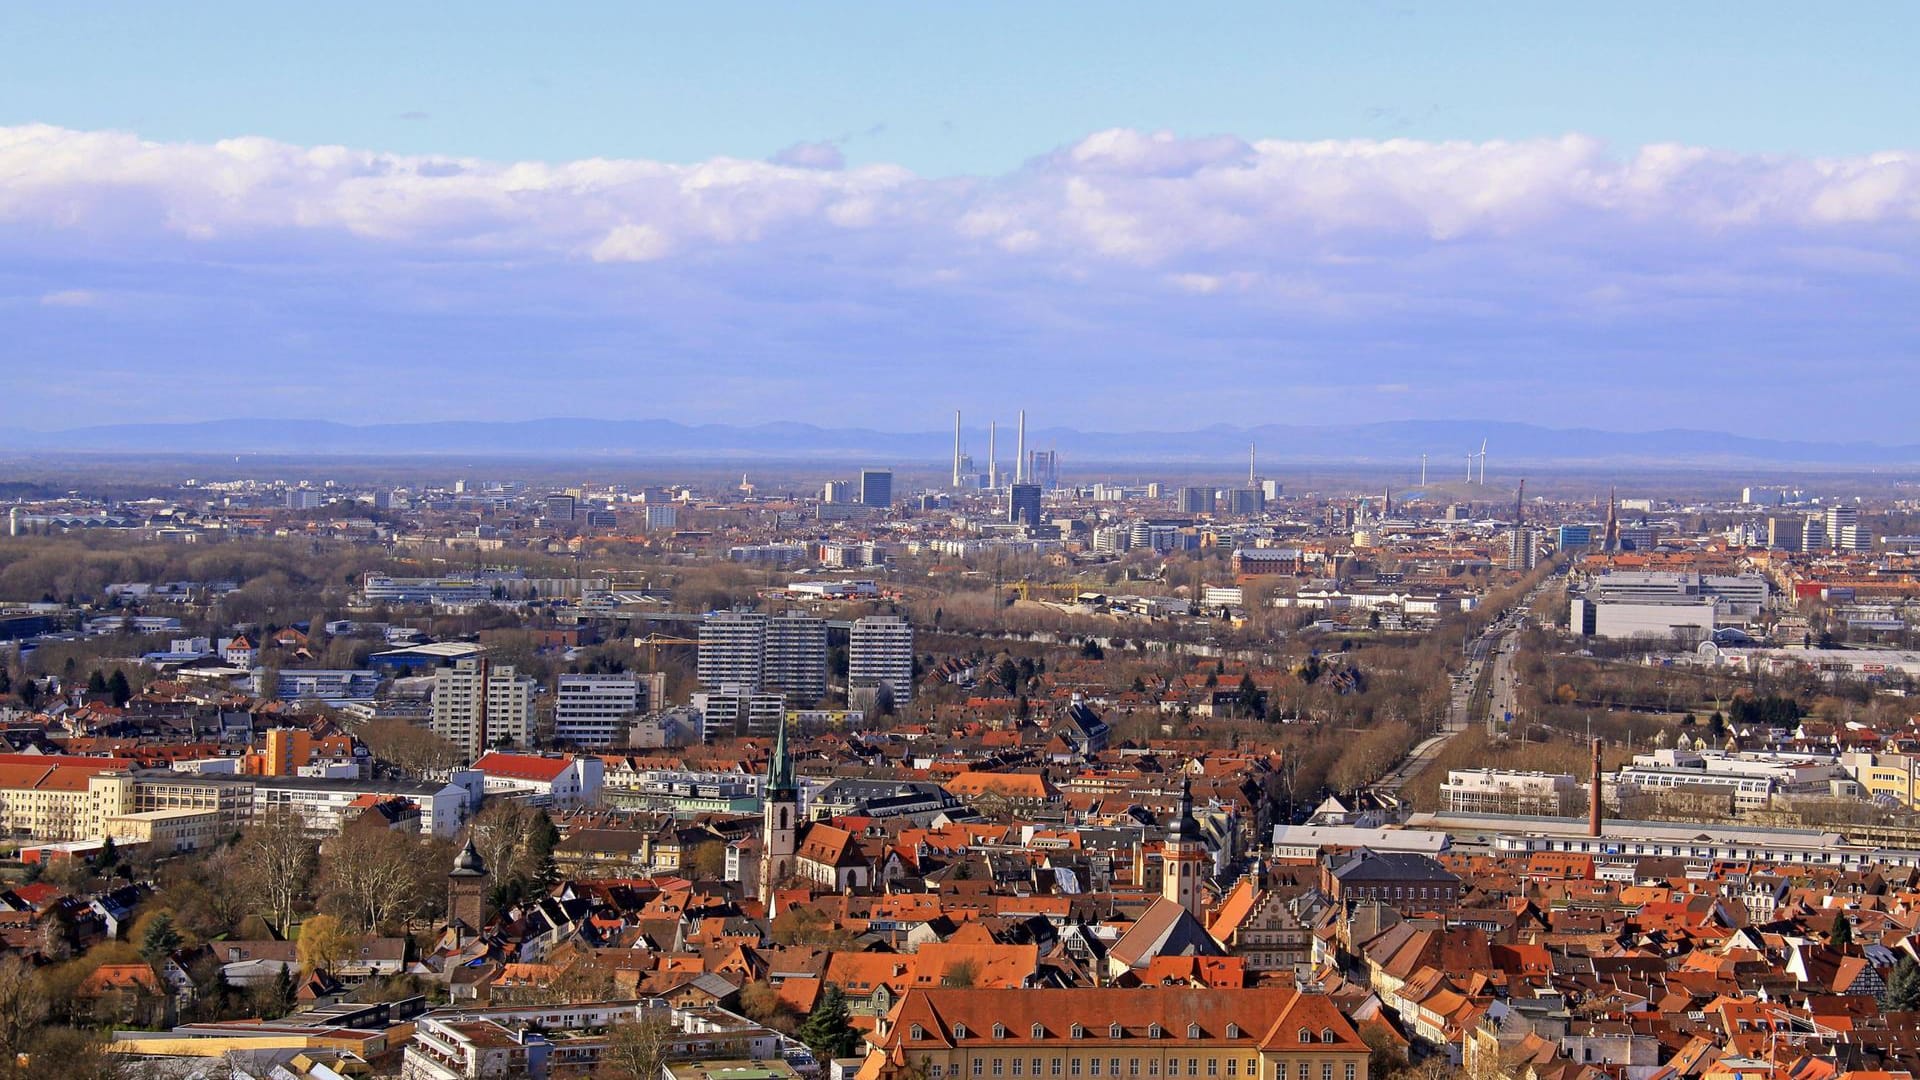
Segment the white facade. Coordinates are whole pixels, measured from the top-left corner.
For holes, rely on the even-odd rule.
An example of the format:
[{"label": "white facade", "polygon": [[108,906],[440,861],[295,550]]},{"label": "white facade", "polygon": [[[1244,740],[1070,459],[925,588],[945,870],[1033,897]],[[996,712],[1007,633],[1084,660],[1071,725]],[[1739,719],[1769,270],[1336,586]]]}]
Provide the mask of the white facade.
[{"label": "white facade", "polygon": [[534,685],[530,678],[518,678],[512,665],[488,666],[483,698],[481,660],[461,660],[452,667],[435,669],[432,697],[431,729],[461,748],[470,761],[503,739],[524,745],[532,724]]},{"label": "white facade", "polygon": [[899,616],[869,616],[856,621],[851,629],[849,648],[849,690],[877,689],[883,685],[888,687],[897,706],[910,704],[913,692],[913,632],[911,624]]},{"label": "white facade", "polygon": [[700,686],[711,689],[732,685],[756,691],[763,685],[767,617],[761,613],[731,611],[711,613],[701,624],[697,671]]},{"label": "white facade", "polygon": [[763,688],[783,691],[790,705],[805,707],[818,703],[826,694],[828,678],[827,628],[824,619],[803,612],[791,611],[766,619],[762,668]]},{"label": "white facade", "polygon": [[626,673],[622,674],[572,674],[557,676],[554,718],[554,735],[558,741],[578,746],[601,748],[613,746],[624,740],[634,718],[658,706],[653,694],[654,683],[664,678]]}]

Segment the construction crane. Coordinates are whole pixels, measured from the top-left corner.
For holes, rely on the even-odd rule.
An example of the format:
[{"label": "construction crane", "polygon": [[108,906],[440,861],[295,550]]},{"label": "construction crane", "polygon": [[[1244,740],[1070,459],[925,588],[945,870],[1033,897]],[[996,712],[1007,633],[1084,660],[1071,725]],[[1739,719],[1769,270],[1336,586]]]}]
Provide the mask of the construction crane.
[{"label": "construction crane", "polygon": [[636,648],[646,648],[648,652],[648,663],[650,668],[657,668],[658,649],[663,646],[690,646],[696,648],[702,643],[697,639],[678,638],[649,633],[646,637],[635,638],[633,643]]},{"label": "construction crane", "polygon": [[1094,592],[1099,590],[1082,583],[1046,583],[1023,580],[1006,583],[1005,587],[1017,591],[1021,601],[1030,601],[1033,592],[1038,591],[1044,594],[1061,595],[1073,598],[1084,592]]}]

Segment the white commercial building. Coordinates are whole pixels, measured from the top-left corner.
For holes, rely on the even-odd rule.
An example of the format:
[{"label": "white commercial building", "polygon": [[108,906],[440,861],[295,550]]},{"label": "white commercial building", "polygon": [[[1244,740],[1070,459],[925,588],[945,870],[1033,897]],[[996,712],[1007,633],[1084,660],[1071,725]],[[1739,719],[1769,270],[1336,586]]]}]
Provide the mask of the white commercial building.
[{"label": "white commercial building", "polygon": [[554,716],[554,738],[559,742],[581,747],[604,748],[623,743],[635,718],[661,706],[665,682],[664,673],[641,674],[624,673],[620,674],[566,674],[557,677]]},{"label": "white commercial building", "polygon": [[1585,794],[1576,778],[1570,774],[1484,768],[1449,771],[1447,780],[1439,789],[1448,812],[1541,814],[1554,816],[1568,814],[1584,806]]}]

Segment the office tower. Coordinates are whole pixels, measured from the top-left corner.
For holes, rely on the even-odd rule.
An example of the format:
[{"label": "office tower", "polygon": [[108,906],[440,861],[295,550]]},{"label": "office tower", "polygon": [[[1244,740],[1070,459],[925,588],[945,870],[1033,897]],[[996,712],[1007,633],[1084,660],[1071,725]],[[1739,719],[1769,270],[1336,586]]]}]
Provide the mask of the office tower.
[{"label": "office tower", "polygon": [[1216,490],[1210,487],[1187,486],[1180,489],[1179,506],[1181,512],[1192,514],[1213,514],[1216,508]]},{"label": "office tower", "polygon": [[645,507],[644,516],[644,523],[646,531],[669,531],[677,527],[677,507],[670,505],[654,505],[650,504]]},{"label": "office tower", "polygon": [[431,709],[431,729],[460,748],[469,760],[477,758],[488,748],[504,741],[525,744],[531,726],[534,684],[531,678],[518,678],[512,665],[495,666],[481,659],[461,659],[453,666],[435,670]]},{"label": "office tower", "polygon": [[1800,549],[1804,532],[1805,519],[1797,516],[1789,517],[1770,516],[1767,520],[1767,528],[1766,541],[1769,548],[1791,551],[1796,551]]},{"label": "office tower", "polygon": [[1827,509],[1825,520],[1826,541],[1829,547],[1838,550],[1867,550],[1871,546],[1859,524],[1859,507],[1855,505],[1836,505]]},{"label": "office tower", "polygon": [[1517,571],[1533,570],[1536,566],[1538,554],[1536,533],[1534,529],[1525,527],[1511,529],[1508,535],[1507,569]]},{"label": "office tower", "polygon": [[1028,483],[1014,483],[1009,490],[1009,522],[1022,523],[1030,527],[1039,527],[1041,511],[1041,489],[1038,484]]},{"label": "office tower", "polygon": [[1264,500],[1277,500],[1281,498],[1284,490],[1283,482],[1272,479],[1262,479],[1259,485]]},{"label": "office tower", "polygon": [[626,673],[622,674],[565,674],[557,677],[554,716],[554,738],[559,742],[585,748],[603,748],[624,744],[627,731],[634,718],[664,705],[664,673],[645,675]]},{"label": "office tower", "polygon": [[911,625],[901,616],[869,616],[856,621],[851,629],[849,647],[849,692],[874,691],[883,686],[889,688],[896,707],[903,707],[911,702],[913,690],[913,631]]},{"label": "office tower", "polygon": [[1825,517],[1819,514],[1810,514],[1803,521],[1800,551],[1805,552],[1812,552],[1828,550],[1830,546]]},{"label": "office tower", "polygon": [[843,504],[850,505],[859,502],[859,493],[855,483],[848,481],[829,481],[824,485],[823,501],[829,504],[839,505]]},{"label": "office tower", "polygon": [[701,624],[697,673],[700,686],[711,689],[727,685],[744,686],[749,692],[758,690],[763,684],[767,616],[753,612],[729,611],[709,614]]},{"label": "office tower", "polygon": [[791,611],[766,619],[762,668],[762,690],[784,693],[787,704],[796,707],[813,707],[826,695],[828,679],[828,648],[826,620],[800,611]]},{"label": "office tower", "polygon": [[1227,493],[1229,514],[1237,516],[1250,516],[1260,514],[1264,509],[1264,495],[1258,487],[1230,489]]},{"label": "office tower", "polygon": [[575,496],[568,494],[551,494],[545,498],[545,515],[549,520],[563,522],[573,520],[578,505]]},{"label": "office tower", "polygon": [[1594,525],[1580,524],[1559,525],[1557,547],[1560,551],[1580,551],[1592,546],[1596,531]]},{"label": "office tower", "polygon": [[878,469],[863,469],[860,474],[859,487],[859,503],[865,506],[884,509],[892,506],[892,485],[893,475],[890,470]]},{"label": "office tower", "polygon": [[1055,490],[1058,486],[1058,469],[1057,450],[1034,450],[1029,453],[1026,477],[1027,482],[1037,484],[1044,490]]}]

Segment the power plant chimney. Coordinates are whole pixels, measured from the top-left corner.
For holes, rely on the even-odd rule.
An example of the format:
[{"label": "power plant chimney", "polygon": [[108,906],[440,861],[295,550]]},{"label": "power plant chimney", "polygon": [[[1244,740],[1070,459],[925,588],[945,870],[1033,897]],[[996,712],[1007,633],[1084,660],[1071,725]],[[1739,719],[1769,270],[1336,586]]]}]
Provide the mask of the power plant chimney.
[{"label": "power plant chimney", "polygon": [[952,487],[957,493],[962,487],[961,467],[962,451],[961,447],[962,431],[962,415],[960,410],[956,410],[955,418],[952,470]]},{"label": "power plant chimney", "polygon": [[1027,468],[1025,442],[1025,414],[1023,409],[1018,412],[1017,431],[1017,452],[1014,483],[1024,483],[1027,479]]},{"label": "power plant chimney", "polygon": [[990,421],[989,432],[989,490],[997,490],[999,486],[999,479],[996,444],[997,421]]},{"label": "power plant chimney", "polygon": [[1516,494],[1514,526],[1519,529],[1524,523],[1524,494],[1526,479],[1522,478],[1519,482]]},{"label": "power plant chimney", "polygon": [[1602,740],[1596,738],[1592,742],[1591,785],[1588,830],[1588,837],[1595,838],[1602,836]]}]

